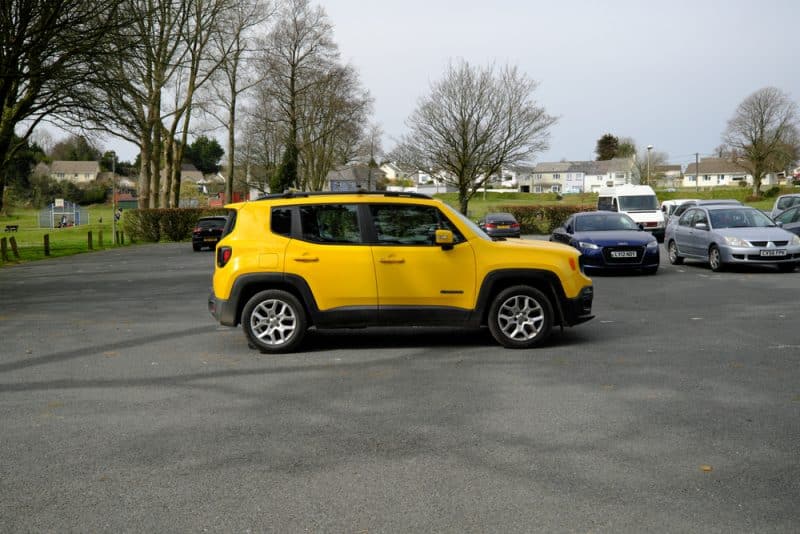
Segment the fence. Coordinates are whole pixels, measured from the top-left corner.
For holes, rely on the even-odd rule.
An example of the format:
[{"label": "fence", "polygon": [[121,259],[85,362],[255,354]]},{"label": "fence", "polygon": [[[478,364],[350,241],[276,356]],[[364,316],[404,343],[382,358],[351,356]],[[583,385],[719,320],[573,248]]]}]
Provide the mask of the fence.
[{"label": "fence", "polygon": [[[0,262],[4,263],[40,260],[49,257],[67,256],[94,250],[100,250],[113,247],[114,245],[111,232],[95,231],[65,233],[61,232],[42,234],[38,233],[34,236],[13,236],[0,238]],[[117,244],[125,245],[125,237],[121,231],[117,233]]]}]

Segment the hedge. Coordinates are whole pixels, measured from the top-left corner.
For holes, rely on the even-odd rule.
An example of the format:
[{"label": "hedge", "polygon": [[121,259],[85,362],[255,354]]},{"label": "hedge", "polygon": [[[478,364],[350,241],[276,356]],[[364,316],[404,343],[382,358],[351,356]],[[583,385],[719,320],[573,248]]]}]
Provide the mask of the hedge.
[{"label": "hedge", "polygon": [[573,205],[500,205],[492,210],[511,213],[521,225],[521,233],[526,234],[548,234],[561,225],[572,214],[585,211],[595,211],[597,207],[593,204]]},{"label": "hedge", "polygon": [[226,215],[228,211],[223,208],[171,208],[169,209],[134,209],[126,210],[122,219],[122,228],[132,241],[158,242],[164,239],[171,241],[181,241],[191,238],[191,233],[199,218],[207,216]]}]

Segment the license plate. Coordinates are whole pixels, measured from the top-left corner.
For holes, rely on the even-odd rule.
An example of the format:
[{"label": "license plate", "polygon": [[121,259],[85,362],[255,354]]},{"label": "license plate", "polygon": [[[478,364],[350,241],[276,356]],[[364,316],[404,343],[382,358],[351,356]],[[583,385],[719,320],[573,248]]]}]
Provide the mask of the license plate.
[{"label": "license plate", "polygon": [[760,252],[760,256],[765,257],[777,257],[785,256],[787,255],[787,251],[783,249],[779,249],[775,250],[761,250]]},{"label": "license plate", "polygon": [[636,257],[636,251],[611,251],[611,257],[620,258],[625,258]]},{"label": "license plate", "polygon": [[204,237],[204,242],[216,242],[217,240],[217,238],[211,237],[206,237],[205,239]]},{"label": "license plate", "polygon": [[498,225],[498,228],[501,229],[507,229],[511,226],[507,225]]}]

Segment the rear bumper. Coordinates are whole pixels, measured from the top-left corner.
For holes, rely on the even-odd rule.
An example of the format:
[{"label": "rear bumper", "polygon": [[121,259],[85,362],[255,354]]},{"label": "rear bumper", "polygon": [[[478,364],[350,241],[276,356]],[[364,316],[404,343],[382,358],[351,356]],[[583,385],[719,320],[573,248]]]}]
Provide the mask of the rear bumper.
[{"label": "rear bumper", "polygon": [[209,295],[208,300],[208,309],[210,313],[221,325],[228,326],[236,326],[236,309],[228,300],[218,299],[212,291]]}]

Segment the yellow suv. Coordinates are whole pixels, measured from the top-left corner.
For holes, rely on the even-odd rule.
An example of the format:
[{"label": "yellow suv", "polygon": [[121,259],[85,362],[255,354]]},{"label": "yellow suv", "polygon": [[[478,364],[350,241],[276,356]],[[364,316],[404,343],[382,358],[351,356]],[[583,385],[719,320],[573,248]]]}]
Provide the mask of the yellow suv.
[{"label": "yellow suv", "polygon": [[494,241],[463,215],[439,200],[415,193],[356,192],[348,193],[292,193],[270,195],[259,200],[228,205],[231,214],[223,237],[217,245],[213,289],[208,301],[209,311],[224,326],[242,325],[250,346],[265,353],[290,352],[300,345],[308,328],[349,328],[373,326],[433,326],[488,327],[495,339],[506,348],[529,348],[545,342],[554,326],[570,326],[592,319],[593,282],[582,273],[580,253],[572,247],[543,241]]}]

